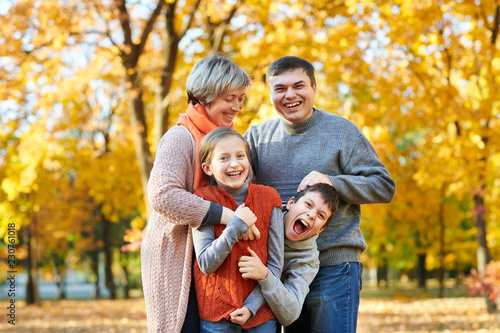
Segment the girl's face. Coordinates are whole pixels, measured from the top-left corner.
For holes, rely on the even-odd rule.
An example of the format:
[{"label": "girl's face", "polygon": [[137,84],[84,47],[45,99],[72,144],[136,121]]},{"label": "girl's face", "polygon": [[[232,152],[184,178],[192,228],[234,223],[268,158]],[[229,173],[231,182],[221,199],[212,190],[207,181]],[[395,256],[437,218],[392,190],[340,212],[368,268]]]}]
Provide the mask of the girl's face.
[{"label": "girl's face", "polygon": [[207,115],[211,122],[212,122],[219,127],[230,127],[234,119],[238,113],[243,107],[244,98],[246,91],[246,86],[233,90],[229,92],[226,96],[217,98],[208,105],[204,105]]},{"label": "girl's face", "polygon": [[209,176],[213,176],[220,185],[223,185],[229,188],[240,188],[244,183],[248,175],[250,166],[245,143],[239,138],[233,135],[229,135],[218,141],[214,148],[211,161],[208,163],[203,163],[202,167],[205,173]]}]

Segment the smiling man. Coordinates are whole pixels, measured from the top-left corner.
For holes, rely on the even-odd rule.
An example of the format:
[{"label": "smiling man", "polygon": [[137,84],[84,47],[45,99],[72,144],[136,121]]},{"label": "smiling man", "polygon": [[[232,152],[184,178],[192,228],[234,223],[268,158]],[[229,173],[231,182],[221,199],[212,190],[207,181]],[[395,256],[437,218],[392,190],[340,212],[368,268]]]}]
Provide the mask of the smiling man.
[{"label": "smiling man", "polygon": [[336,190],[340,199],[338,211],[333,220],[317,238],[320,263],[320,269],[310,288],[300,318],[284,331],[289,332],[356,332],[362,269],[361,256],[367,247],[360,229],[361,213],[361,204],[386,203],[391,202],[395,192],[395,184],[372,146],[360,130],[349,120],[313,107],[317,89],[313,65],[306,60],[297,57],[287,56],[277,60],[269,66],[266,76],[272,102],[280,118],[270,120],[250,128],[245,135],[250,145],[255,175],[259,183],[276,188],[284,203],[309,186],[319,183],[331,184]]}]

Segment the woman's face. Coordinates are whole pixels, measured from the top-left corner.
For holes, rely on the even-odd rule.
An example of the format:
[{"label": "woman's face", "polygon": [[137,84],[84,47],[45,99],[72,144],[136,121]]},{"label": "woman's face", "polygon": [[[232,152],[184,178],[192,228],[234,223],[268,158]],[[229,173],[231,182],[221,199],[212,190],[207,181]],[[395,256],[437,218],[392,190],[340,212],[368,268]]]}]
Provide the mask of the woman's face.
[{"label": "woman's face", "polygon": [[246,91],[246,87],[244,86],[228,92],[226,96],[216,98],[216,99],[209,104],[204,106],[207,113],[208,117],[213,123],[219,127],[231,127],[233,121],[237,114],[243,107],[243,102]]}]

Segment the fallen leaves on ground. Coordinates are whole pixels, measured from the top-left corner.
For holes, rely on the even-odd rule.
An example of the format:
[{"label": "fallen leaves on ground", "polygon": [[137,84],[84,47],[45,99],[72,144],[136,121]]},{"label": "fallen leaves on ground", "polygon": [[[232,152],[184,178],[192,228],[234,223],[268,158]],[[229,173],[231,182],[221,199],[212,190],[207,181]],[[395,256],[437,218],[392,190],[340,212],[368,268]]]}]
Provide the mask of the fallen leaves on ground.
[{"label": "fallen leaves on ground", "polygon": [[[500,332],[500,318],[495,319],[495,315],[486,313],[484,298],[476,297],[474,298],[460,298],[400,300],[373,298],[362,298],[359,311],[358,332],[362,333],[375,332]],[[41,306],[26,306],[23,302],[19,302],[16,311],[16,326],[8,325],[5,317],[0,324],[0,332],[14,332],[33,333],[37,332],[106,333],[122,333],[147,332],[147,326],[144,298],[125,300],[83,300],[43,301]]]},{"label": "fallen leaves on ground", "polygon": [[405,300],[379,299],[371,299],[361,298],[358,321],[358,332],[449,332],[500,332],[500,318],[486,312],[486,303],[484,298],[478,297],[474,298],[455,298],[433,299]]}]

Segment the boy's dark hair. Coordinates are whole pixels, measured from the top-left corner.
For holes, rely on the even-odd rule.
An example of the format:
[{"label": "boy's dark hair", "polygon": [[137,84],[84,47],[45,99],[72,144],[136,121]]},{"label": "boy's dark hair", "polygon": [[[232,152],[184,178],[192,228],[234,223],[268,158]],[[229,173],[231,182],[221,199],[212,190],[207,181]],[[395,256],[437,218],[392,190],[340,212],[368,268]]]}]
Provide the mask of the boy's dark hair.
[{"label": "boy's dark hair", "polygon": [[306,74],[309,78],[311,82],[311,86],[315,85],[315,70],[313,65],[308,61],[304,59],[298,57],[292,56],[285,56],[273,62],[268,68],[266,75],[266,80],[269,86],[270,77],[282,74],[284,72],[300,68],[303,69]]},{"label": "boy's dark hair", "polygon": [[294,203],[298,202],[300,198],[309,192],[316,192],[320,193],[331,212],[329,219],[325,222],[324,227],[326,228],[330,222],[333,218],[338,208],[339,202],[339,198],[337,193],[334,187],[328,184],[324,183],[319,183],[314,185],[306,187],[307,188],[297,194],[294,199]]}]

